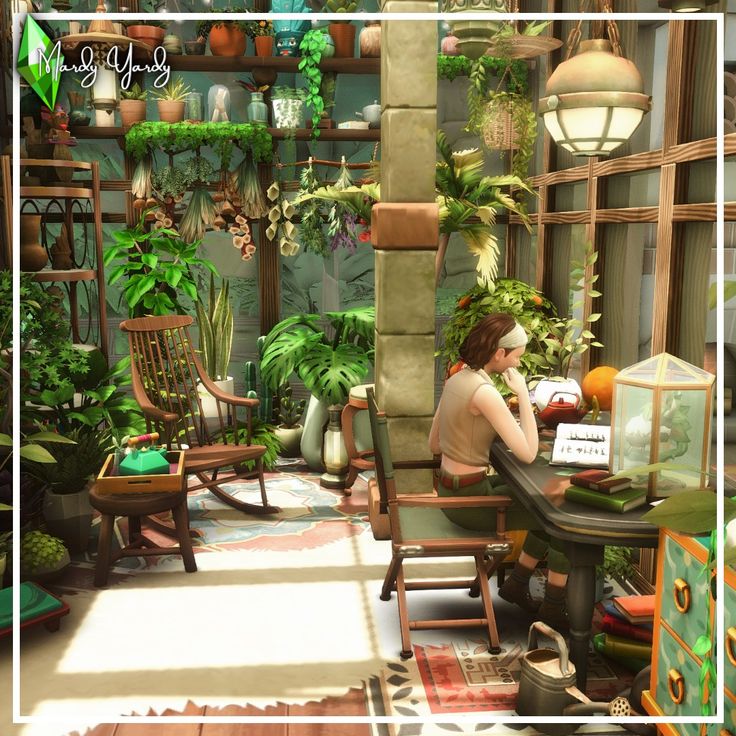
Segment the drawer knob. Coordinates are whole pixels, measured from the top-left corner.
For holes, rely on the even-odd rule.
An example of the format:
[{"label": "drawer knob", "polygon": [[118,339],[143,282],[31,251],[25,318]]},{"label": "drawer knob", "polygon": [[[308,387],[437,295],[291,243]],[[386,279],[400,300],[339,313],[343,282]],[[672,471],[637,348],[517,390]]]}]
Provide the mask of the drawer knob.
[{"label": "drawer knob", "polygon": [[673,668],[668,671],[668,688],[669,694],[674,704],[678,705],[683,702],[685,694],[685,683],[683,675]]},{"label": "drawer knob", "polygon": [[677,578],[674,582],[673,596],[675,605],[678,611],[685,614],[690,608],[691,598],[690,586],[687,582],[681,578]]},{"label": "drawer knob", "polygon": [[734,651],[734,646],[736,643],[736,627],[728,627],[726,634],[726,652],[729,660],[732,665],[736,667],[736,654]]}]

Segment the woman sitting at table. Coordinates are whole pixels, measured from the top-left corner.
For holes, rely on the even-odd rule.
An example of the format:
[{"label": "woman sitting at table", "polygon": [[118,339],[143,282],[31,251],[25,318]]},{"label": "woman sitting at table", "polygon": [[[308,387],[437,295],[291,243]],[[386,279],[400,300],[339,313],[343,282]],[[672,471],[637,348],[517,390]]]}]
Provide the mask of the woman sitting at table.
[{"label": "woman sitting at table", "polygon": [[[500,313],[486,316],[474,327],[461,347],[460,356],[466,366],[447,380],[432,425],[429,444],[433,454],[442,456],[438,491],[440,496],[489,495],[514,495],[510,488],[501,485],[489,465],[490,448],[497,435],[520,461],[531,463],[538,453],[538,432],[528,392],[523,376],[516,370],[527,343],[526,331],[509,315]],[[535,519],[517,500],[506,511],[506,528],[510,530],[529,530],[522,551],[513,571],[500,588],[499,595],[557,629],[568,627],[565,594],[569,565],[559,540],[549,539]],[[496,510],[491,508],[445,510],[445,514],[455,523],[465,528],[482,531],[495,531]],[[540,559],[547,555],[548,576],[544,599],[541,603],[531,597],[529,589],[530,577]],[[489,376],[490,372],[501,374],[507,386],[518,397],[520,427]]]}]

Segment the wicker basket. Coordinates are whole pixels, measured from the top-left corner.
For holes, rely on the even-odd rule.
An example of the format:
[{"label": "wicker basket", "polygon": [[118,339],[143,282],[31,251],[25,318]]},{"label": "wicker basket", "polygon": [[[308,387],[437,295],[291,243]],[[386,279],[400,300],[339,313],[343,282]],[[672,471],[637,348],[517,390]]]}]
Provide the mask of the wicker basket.
[{"label": "wicker basket", "polygon": [[491,100],[487,105],[483,117],[483,121],[480,128],[480,134],[485,146],[492,150],[512,150],[518,147],[518,136],[513,125],[512,115],[506,107]]}]

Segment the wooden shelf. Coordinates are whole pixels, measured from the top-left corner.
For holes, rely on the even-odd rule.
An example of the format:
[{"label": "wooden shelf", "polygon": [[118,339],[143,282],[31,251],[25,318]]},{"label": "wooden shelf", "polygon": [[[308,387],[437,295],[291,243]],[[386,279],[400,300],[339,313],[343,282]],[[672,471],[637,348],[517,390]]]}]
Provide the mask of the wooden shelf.
[{"label": "wooden shelf", "polygon": [[[369,142],[380,141],[380,129],[321,129],[320,140],[326,141],[361,142]],[[72,129],[72,134],[79,139],[123,139],[126,131],[120,127],[109,127],[84,126]],[[275,139],[281,140],[288,136],[286,129],[267,128],[269,134]],[[311,129],[297,129],[296,134],[297,140],[307,140],[311,138],[312,133]],[[37,196],[32,193],[27,196]]]},{"label": "wooden shelf", "polygon": [[50,199],[57,198],[66,198],[93,199],[94,195],[93,190],[88,188],[71,186],[23,186],[19,189],[21,198],[32,198],[41,199],[46,198]]},{"label": "wooden shelf", "polygon": [[[241,72],[250,71],[256,68],[270,68],[282,73],[296,73],[301,57],[266,57],[248,56],[230,57],[195,55],[167,55],[167,61],[173,70],[177,71],[206,72]],[[380,74],[380,58],[330,58],[323,60],[320,64],[320,69],[324,72],[336,72],[346,74]]]},{"label": "wooden shelf", "polygon": [[91,281],[96,279],[96,272],[92,269],[75,269],[63,270],[45,269],[37,272],[33,272],[34,280],[40,282],[68,282]]}]

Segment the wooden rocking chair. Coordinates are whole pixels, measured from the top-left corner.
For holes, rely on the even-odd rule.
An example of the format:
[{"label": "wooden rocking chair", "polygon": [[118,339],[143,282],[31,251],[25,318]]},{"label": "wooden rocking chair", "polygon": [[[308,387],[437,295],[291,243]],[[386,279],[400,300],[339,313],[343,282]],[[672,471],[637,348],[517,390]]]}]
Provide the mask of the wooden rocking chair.
[{"label": "wooden rocking chair", "polygon": [[[189,487],[189,492],[206,488],[220,500],[237,509],[250,514],[269,514],[279,512],[279,508],[268,504],[263,473],[263,458],[266,446],[251,444],[253,408],[258,406],[258,399],[236,397],[220,390],[207,375],[193,348],[188,328],[193,322],[192,317],[179,315],[128,319],[119,325],[128,335],[134,396],[144,414],[149,431],[159,431],[168,446],[186,444],[185,473],[196,475],[201,484]],[[260,485],[262,505],[243,502],[222,490],[218,484],[256,476]],[[198,382],[215,398],[217,417],[205,418],[203,411]],[[237,407],[245,407],[246,423],[244,427],[237,422]],[[232,467],[235,474],[218,480],[218,471]],[[254,462],[254,470],[244,467],[247,461]],[[239,435],[245,428],[244,443]]]},{"label": "wooden rocking chair", "polygon": [[[401,657],[407,659],[413,656],[410,635],[411,630],[438,628],[485,627],[489,635],[489,652],[495,654],[501,652],[488,579],[512,548],[512,542],[505,534],[505,512],[512,499],[501,496],[468,496],[452,498],[397,493],[385,414],[378,410],[373,390],[369,388],[366,392],[374,446],[376,479],[380,490],[381,502],[388,510],[391,534],[392,558],[382,587],[381,600],[389,600],[393,591],[397,593],[402,644]],[[484,616],[476,618],[409,620],[406,592],[412,590],[471,588],[474,584],[479,586]],[[474,557],[477,576],[471,580],[404,580],[403,560],[425,557]],[[470,508],[475,507],[496,507],[497,530],[484,536],[455,524],[443,513],[442,508]]]}]

